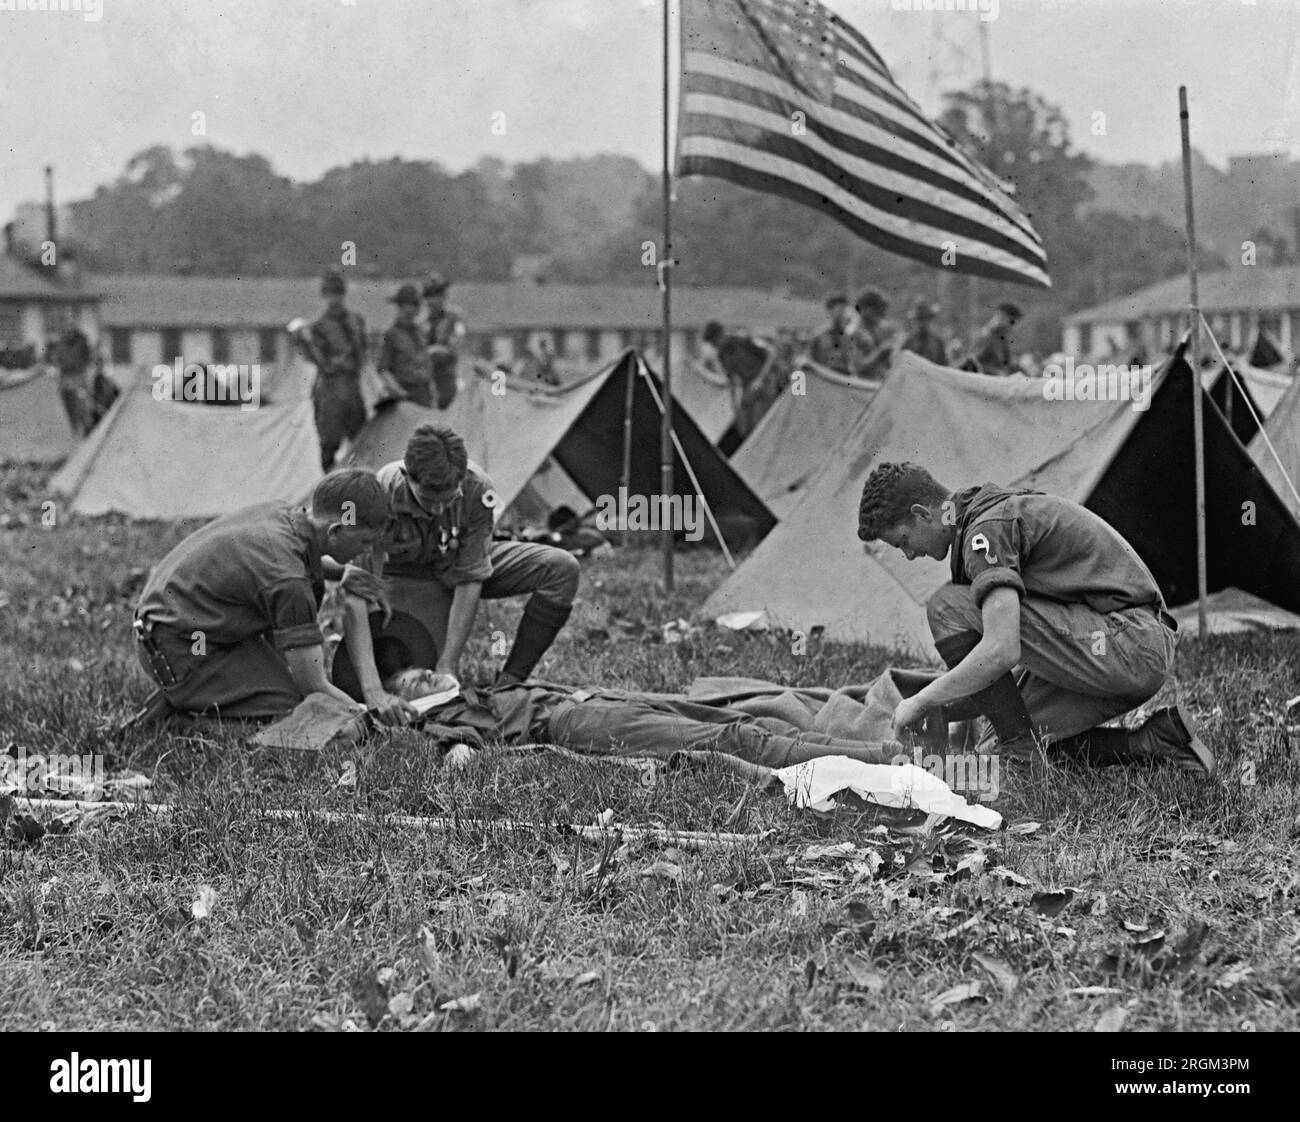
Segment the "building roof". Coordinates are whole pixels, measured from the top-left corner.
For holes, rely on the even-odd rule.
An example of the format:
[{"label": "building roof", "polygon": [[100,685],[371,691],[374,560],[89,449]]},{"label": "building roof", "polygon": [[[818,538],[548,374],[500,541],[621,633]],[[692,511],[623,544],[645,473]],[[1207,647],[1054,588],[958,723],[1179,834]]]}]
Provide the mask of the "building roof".
[{"label": "building roof", "polygon": [[95,298],[95,294],[80,286],[65,286],[42,272],[28,266],[8,253],[0,252],[0,300],[55,300],[63,302],[82,301]]},{"label": "building roof", "polygon": [[[100,275],[93,277],[93,286],[102,294],[101,319],[105,327],[172,328],[280,328],[295,317],[316,317],[322,308],[318,278],[208,278],[156,275]],[[629,330],[658,328],[661,316],[661,296],[652,282],[637,286],[467,282],[453,284],[449,300],[463,311],[470,332],[555,328]],[[673,287],[673,325],[696,330],[712,319],[757,330],[815,328],[825,317],[820,303],[738,288],[694,288]],[[388,302],[399,281],[349,278],[348,306],[362,314],[371,327],[382,327],[393,320],[393,305]]]},{"label": "building roof", "polygon": [[[1276,312],[1300,308],[1300,266],[1240,266],[1229,269],[1201,274],[1198,279],[1198,294],[1201,310],[1207,314],[1242,312]],[[1125,321],[1186,312],[1189,302],[1188,281],[1186,275],[1180,275],[1094,307],[1076,312],[1066,317],[1066,324]]]}]

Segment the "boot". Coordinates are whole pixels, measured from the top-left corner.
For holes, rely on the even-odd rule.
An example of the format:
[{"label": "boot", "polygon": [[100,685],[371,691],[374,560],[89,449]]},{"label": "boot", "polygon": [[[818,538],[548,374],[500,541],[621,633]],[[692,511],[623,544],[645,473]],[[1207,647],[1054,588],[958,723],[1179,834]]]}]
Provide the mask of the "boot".
[{"label": "boot", "polygon": [[1180,769],[1213,778],[1217,770],[1215,758],[1210,750],[1189,726],[1176,707],[1157,709],[1139,729],[1096,728],[1061,741],[1057,746],[1083,763],[1099,767],[1121,765],[1149,766],[1164,763],[1172,764]]},{"label": "boot", "polygon": [[571,606],[560,606],[534,598],[527,602],[508,658],[496,681],[496,685],[516,685],[527,679],[542,656],[550,646],[568,619],[572,610]]},{"label": "boot", "polygon": [[[1038,751],[1033,735],[1032,720],[1011,672],[1007,672],[985,688],[944,708],[960,712],[964,702],[969,702],[988,720],[997,736],[999,750],[1011,756],[1032,756]],[[978,644],[982,637],[979,632],[969,631],[935,641],[936,648],[950,670],[959,664]]]}]

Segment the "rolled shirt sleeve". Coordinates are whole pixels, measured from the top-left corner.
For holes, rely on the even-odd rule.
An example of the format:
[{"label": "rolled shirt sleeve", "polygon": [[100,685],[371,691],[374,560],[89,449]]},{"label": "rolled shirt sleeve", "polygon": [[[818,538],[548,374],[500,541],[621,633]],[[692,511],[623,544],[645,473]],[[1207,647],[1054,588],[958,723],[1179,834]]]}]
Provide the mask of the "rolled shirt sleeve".
[{"label": "rolled shirt sleeve", "polygon": [[272,623],[270,640],[278,651],[322,645],[324,640],[318,621],[316,601],[309,581],[293,579],[279,582],[262,590],[263,605]]},{"label": "rolled shirt sleeve", "polygon": [[1014,589],[1022,600],[1026,592],[1021,571],[1021,537],[1018,523],[1013,520],[990,519],[973,525],[966,534],[962,546],[963,567],[968,578],[976,604],[980,605],[993,590],[1005,587]]}]

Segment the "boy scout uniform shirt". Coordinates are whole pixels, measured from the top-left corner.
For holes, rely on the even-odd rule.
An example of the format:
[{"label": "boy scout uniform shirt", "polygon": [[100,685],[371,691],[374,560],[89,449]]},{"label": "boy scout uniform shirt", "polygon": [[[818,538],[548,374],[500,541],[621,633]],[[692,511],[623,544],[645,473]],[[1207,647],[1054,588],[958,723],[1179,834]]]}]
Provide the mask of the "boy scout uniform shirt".
[{"label": "boy scout uniform shirt", "polygon": [[135,614],[141,619],[187,637],[200,631],[209,644],[235,644],[266,633],[276,649],[283,650],[320,645],[324,641],[316,617],[324,586],[320,550],[306,510],[289,503],[273,501],[254,505],[216,519],[182,541],[157,566],[145,586]]},{"label": "boy scout uniform shirt", "polygon": [[492,575],[491,551],[496,493],[488,476],[471,460],[462,485],[463,494],[437,515],[425,511],[417,503],[408,486],[404,462],[394,460],[376,472],[388,495],[390,507],[390,519],[382,547],[385,554],[381,572],[387,575],[437,581],[450,588],[460,584],[484,581]]},{"label": "boy scout uniform shirt", "polygon": [[419,387],[428,383],[432,374],[432,364],[420,336],[419,326],[415,324],[406,324],[399,321],[388,328],[383,337],[377,367],[380,373],[389,372],[402,387]]},{"label": "boy scout uniform shirt", "polygon": [[1100,614],[1136,607],[1148,607],[1159,616],[1166,607],[1154,577],[1128,542],[1113,527],[1091,511],[1069,500],[1025,489],[1009,489],[987,484],[965,489],[954,496],[958,521],[950,559],[952,583],[970,586],[977,606],[996,588],[1013,587],[1022,599],[1027,595],[1063,603],[1081,603]]}]

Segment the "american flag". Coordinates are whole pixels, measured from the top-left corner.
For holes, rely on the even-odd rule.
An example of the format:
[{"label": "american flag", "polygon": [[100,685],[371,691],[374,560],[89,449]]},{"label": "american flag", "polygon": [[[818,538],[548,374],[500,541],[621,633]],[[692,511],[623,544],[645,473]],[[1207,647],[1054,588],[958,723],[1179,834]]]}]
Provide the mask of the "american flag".
[{"label": "american flag", "polygon": [[883,60],[863,35],[814,0],[682,0],[682,67],[677,174],[714,176],[791,199],[828,213],[860,237],[891,252],[952,271],[1050,288],[1045,251],[1032,225],[991,173],[969,158],[943,130],[929,120],[895,82]]}]

